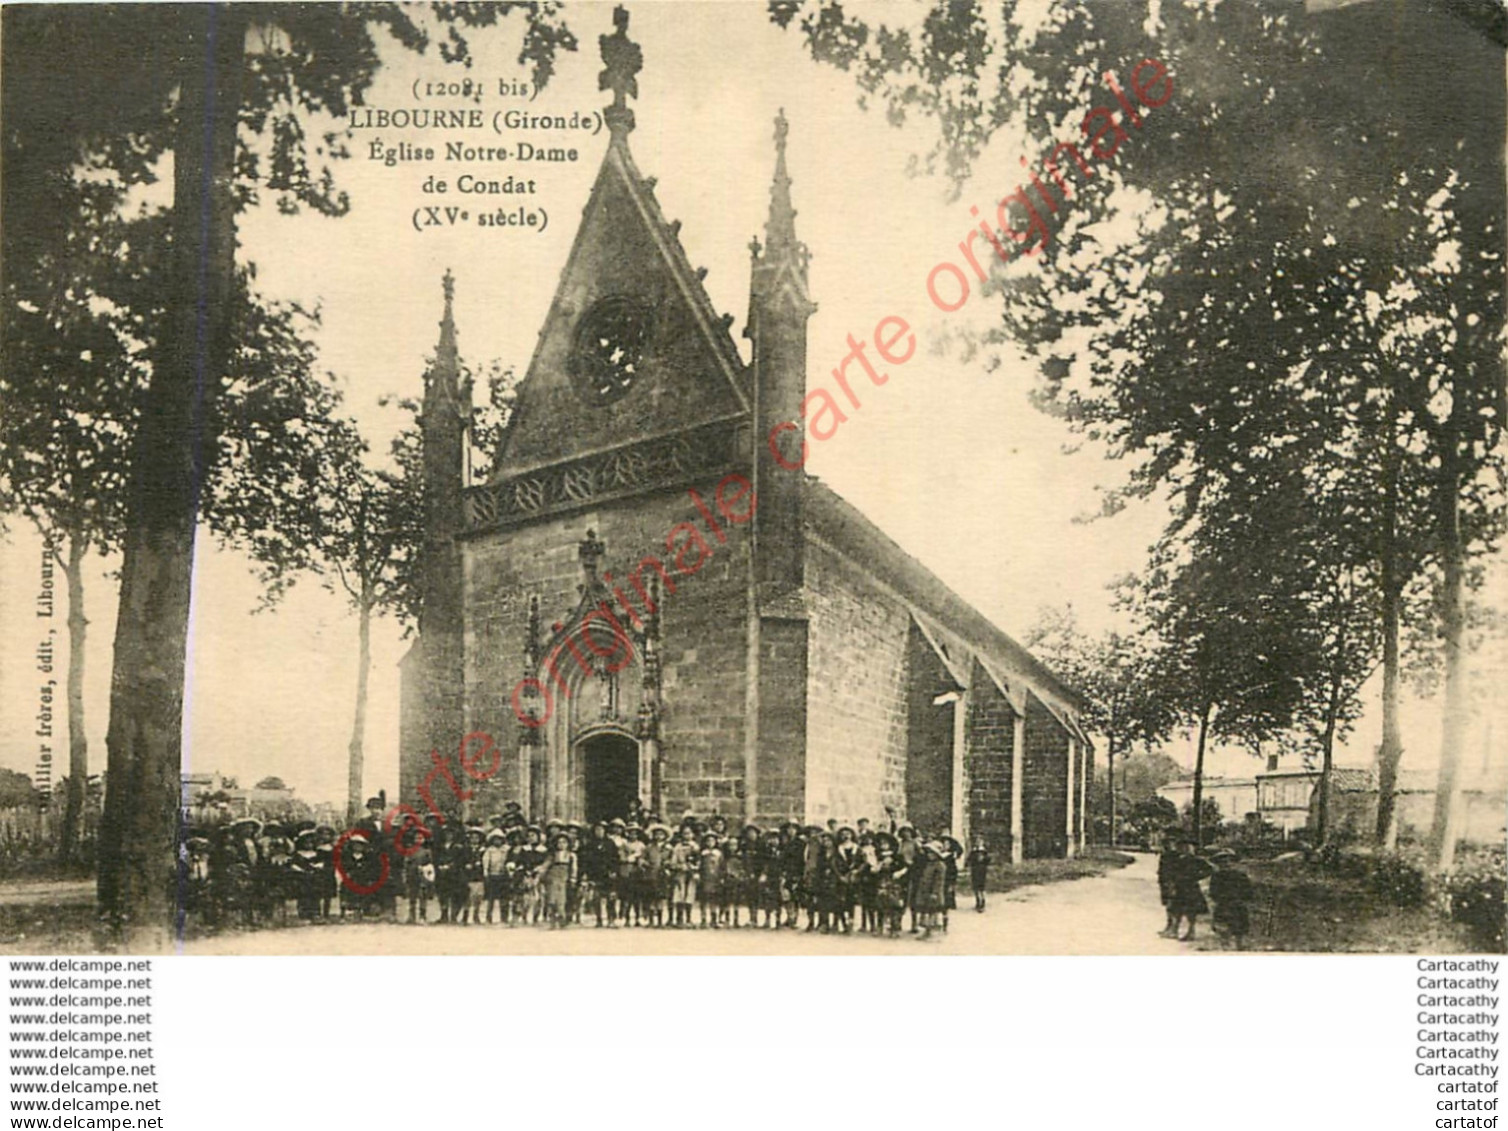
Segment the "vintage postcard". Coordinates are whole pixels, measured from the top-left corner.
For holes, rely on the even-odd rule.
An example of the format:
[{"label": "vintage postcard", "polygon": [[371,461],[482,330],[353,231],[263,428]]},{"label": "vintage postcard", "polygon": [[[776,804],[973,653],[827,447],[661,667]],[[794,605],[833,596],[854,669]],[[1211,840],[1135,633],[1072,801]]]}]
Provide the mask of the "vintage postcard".
[{"label": "vintage postcard", "polygon": [[0,419],[0,947],[16,955],[170,949],[191,954],[1200,954],[1214,952],[1503,953],[1508,756],[1504,460],[1505,23],[1501,7],[1458,0],[569,3],[534,4],[6,5],[0,14],[4,316]]}]

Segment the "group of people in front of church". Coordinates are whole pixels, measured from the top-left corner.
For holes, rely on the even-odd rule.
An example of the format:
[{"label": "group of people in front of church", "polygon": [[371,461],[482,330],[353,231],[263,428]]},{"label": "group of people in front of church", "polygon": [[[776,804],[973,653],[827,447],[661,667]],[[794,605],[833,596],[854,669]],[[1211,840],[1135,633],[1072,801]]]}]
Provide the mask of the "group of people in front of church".
[{"label": "group of people in front of church", "polygon": [[283,825],[245,818],[209,835],[197,830],[187,837],[180,856],[181,906],[207,923],[287,925],[291,902],[297,920],[397,920],[405,903],[408,923],[494,924],[508,926],[798,929],[818,932],[899,937],[905,929],[923,939],[947,929],[961,874],[968,874],[976,911],[983,911],[991,855],[981,840],[968,852],[947,832],[925,834],[893,816],[883,829],[862,818],[852,826],[783,824],[766,830],[749,824],[733,833],[722,816],[685,816],[675,828],[642,811],[589,826],[563,821],[531,825],[514,802],[485,822],[410,825],[385,831],[375,799],[369,817],[344,836],[310,823]]}]

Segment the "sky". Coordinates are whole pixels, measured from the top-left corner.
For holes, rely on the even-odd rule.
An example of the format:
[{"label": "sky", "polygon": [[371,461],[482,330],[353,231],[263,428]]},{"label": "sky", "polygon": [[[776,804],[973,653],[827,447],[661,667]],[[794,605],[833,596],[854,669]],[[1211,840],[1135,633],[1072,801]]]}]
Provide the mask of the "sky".
[{"label": "sky", "polygon": [[[1132,507],[1112,518],[1082,522],[1126,472],[1028,403],[1033,372],[1009,351],[989,368],[957,343],[996,320],[990,299],[976,295],[958,312],[944,316],[926,300],[925,279],[974,224],[968,205],[1009,193],[1021,179],[1017,139],[1000,136],[956,200],[943,179],[907,175],[908,158],[931,145],[931,124],[919,119],[899,129],[859,105],[852,77],[811,62],[798,36],[772,26],[761,3],[631,4],[630,35],[644,50],[630,148],[669,217],[682,220],[681,239],[717,308],[734,316],[733,337],[745,350],[750,238],[762,232],[773,165],[772,119],[783,107],[790,122],[788,157],[799,234],[812,249],[808,387],[814,386],[847,354],[846,335],[869,339],[880,318],[899,313],[915,326],[922,348],[828,442],[814,446],[809,468],[871,517],[894,539],[1013,636],[1025,635],[1042,606],[1071,604],[1090,631],[1113,623],[1107,584],[1140,568],[1165,516],[1154,503]],[[263,295],[319,308],[320,363],[340,377],[351,410],[379,452],[402,418],[379,398],[419,395],[426,358],[436,346],[443,271],[454,271],[459,349],[473,369],[495,360],[525,370],[607,143],[607,134],[540,134],[540,143],[578,148],[578,162],[472,167],[439,161],[388,165],[366,157],[371,140],[436,145],[415,131],[358,129],[335,177],[353,205],[346,217],[283,216],[265,204],[241,218],[241,259],[254,262]],[[276,774],[309,801],[343,801],[356,678],[356,619],[343,599],[306,577],[273,611],[255,612],[261,592],[249,560],[202,537],[196,562],[185,733],[185,767],[236,775],[243,785]],[[581,50],[561,57],[554,81],[531,102],[501,97],[498,85],[528,81],[512,24],[471,35],[475,64],[469,72],[384,44],[382,71],[365,105],[385,109],[473,107],[558,115],[600,109],[598,36],[612,31],[610,4],[569,4],[566,13]],[[42,551],[33,533],[13,523],[0,563],[0,764],[29,773],[38,758],[34,718],[45,675],[36,671],[34,644],[55,627],[59,662],[65,657],[62,602],[52,622],[33,615]],[[515,208],[522,198],[424,194],[429,174],[453,180],[461,172],[535,178],[539,192],[525,200],[549,217],[544,230],[462,226],[416,230],[411,217],[423,205]],[[394,622],[380,621],[375,634],[365,791],[397,790],[397,664],[406,646]],[[116,560],[95,560],[89,576],[86,708],[93,771],[104,767]],[[1430,756],[1437,720],[1430,706],[1408,703],[1403,723],[1411,760]],[[414,99],[418,84],[470,78],[482,86],[482,101]],[[1375,718],[1365,720],[1341,761],[1366,765],[1376,740]],[[1211,771],[1250,772],[1249,754],[1217,753]],[[1157,145],[1155,111],[1133,144]]]}]

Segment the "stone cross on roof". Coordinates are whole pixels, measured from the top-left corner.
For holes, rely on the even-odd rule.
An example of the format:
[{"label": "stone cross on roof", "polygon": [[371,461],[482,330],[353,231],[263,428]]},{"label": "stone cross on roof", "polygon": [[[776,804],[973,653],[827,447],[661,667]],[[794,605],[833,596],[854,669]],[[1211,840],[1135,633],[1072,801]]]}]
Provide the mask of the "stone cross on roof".
[{"label": "stone cross on roof", "polygon": [[642,50],[639,45],[628,39],[629,12],[620,4],[613,13],[615,31],[611,36],[605,35],[599,37],[599,46],[605,66],[599,77],[599,90],[613,90],[614,101],[605,111],[605,117],[614,136],[623,136],[634,128],[634,114],[625,101],[628,96],[638,98],[637,75],[643,66]]}]

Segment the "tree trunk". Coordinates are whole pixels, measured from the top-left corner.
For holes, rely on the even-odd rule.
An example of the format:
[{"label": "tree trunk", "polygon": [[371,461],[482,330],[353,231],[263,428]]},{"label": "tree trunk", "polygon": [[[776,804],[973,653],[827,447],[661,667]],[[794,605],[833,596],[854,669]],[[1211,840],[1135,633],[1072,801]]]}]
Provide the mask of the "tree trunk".
[{"label": "tree trunk", "polygon": [[[1346,641],[1346,634],[1343,622],[1338,631],[1322,743],[1322,765],[1319,786],[1317,832],[1317,844],[1323,846],[1328,840],[1331,830],[1331,809],[1334,747],[1343,690]],[[1345,617],[1345,612],[1339,612],[1338,617]]]},{"label": "tree trunk", "polygon": [[1333,682],[1322,743],[1322,762],[1319,788],[1316,844],[1323,846],[1328,841],[1331,830],[1331,821],[1330,817],[1334,744],[1338,706],[1338,686]]},{"label": "tree trunk", "polygon": [[1431,856],[1439,872],[1452,869],[1459,833],[1457,796],[1459,763],[1467,729],[1467,708],[1463,658],[1465,554],[1460,526],[1459,505],[1460,472],[1459,449],[1454,429],[1448,429],[1442,451],[1438,501],[1442,574],[1441,623],[1444,654],[1444,702],[1439,770],[1429,844]]},{"label": "tree trunk", "polygon": [[1397,560],[1398,526],[1399,457],[1395,437],[1396,398],[1390,397],[1382,506],[1382,557],[1381,564],[1383,661],[1382,732],[1378,758],[1378,802],[1376,832],[1376,844],[1385,851],[1396,847],[1397,834],[1396,791],[1399,765],[1403,753],[1398,719],[1400,654],[1399,647],[1402,589]]},{"label": "tree trunk", "polygon": [[68,532],[68,563],[66,570],[68,605],[67,625],[69,652],[66,686],[69,742],[69,778],[59,850],[61,863],[67,864],[77,860],[81,825],[88,784],[88,749],[83,691],[86,657],[85,652],[88,622],[85,613],[82,568],[88,548],[85,537],[80,532]]},{"label": "tree trunk", "polygon": [[353,827],[363,812],[364,741],[371,660],[371,622],[374,600],[370,583],[364,579],[358,604],[359,642],[359,661],[354,722],[348,749],[348,820]]},{"label": "tree trunk", "polygon": [[1109,822],[1108,839],[1109,847],[1114,848],[1117,842],[1116,817],[1116,799],[1114,779],[1114,739],[1111,735],[1107,740],[1107,782],[1109,806],[1108,811]]},{"label": "tree trunk", "polygon": [[1202,849],[1203,821],[1202,807],[1203,791],[1203,773],[1208,731],[1212,708],[1211,704],[1206,703],[1201,713],[1199,726],[1192,800],[1193,810],[1193,832],[1194,848],[1196,852]]},{"label": "tree trunk", "polygon": [[234,278],[235,226],[233,184],[239,93],[246,16],[230,6],[186,7],[174,156],[173,254],[163,295],[171,320],[158,347],[135,444],[112,675],[105,812],[100,833],[99,902],[107,923],[136,935],[135,945],[165,944],[172,920],[181,798],[183,694],[196,520],[206,458],[214,445],[205,420],[230,355],[229,310]]},{"label": "tree trunk", "polygon": [[1117,843],[1116,816],[1116,798],[1114,776],[1115,741],[1116,719],[1116,704],[1112,701],[1109,708],[1109,721],[1106,729],[1107,749],[1107,776],[1109,829],[1108,834],[1108,844],[1113,849]]}]

